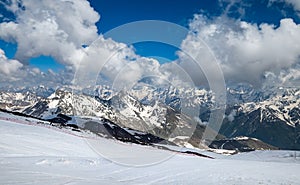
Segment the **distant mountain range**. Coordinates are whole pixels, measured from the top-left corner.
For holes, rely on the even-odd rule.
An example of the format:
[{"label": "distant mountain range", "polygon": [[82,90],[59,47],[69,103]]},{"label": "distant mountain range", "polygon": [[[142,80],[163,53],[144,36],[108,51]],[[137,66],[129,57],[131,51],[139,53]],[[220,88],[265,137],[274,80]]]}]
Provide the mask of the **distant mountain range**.
[{"label": "distant mountain range", "polygon": [[[186,147],[217,148],[241,151],[249,151],[257,149],[300,149],[300,97],[300,89],[294,88],[280,88],[267,92],[260,92],[250,86],[242,85],[227,88],[227,105],[221,129],[215,140],[207,146],[201,142],[203,132],[212,112],[218,109],[213,92],[203,89],[178,89],[170,87],[154,87],[142,84],[126,92],[122,91],[117,93],[112,91],[107,87],[100,86],[91,93],[74,93],[65,89],[55,90],[41,86],[28,89],[8,90],[0,92],[0,108],[9,111],[16,112],[42,119],[63,124],[69,124],[91,129],[90,119],[96,118],[116,126],[110,128],[106,127],[101,128],[107,134],[122,140],[114,130],[118,128],[125,131],[132,130],[136,131],[133,135],[139,132],[146,133],[170,143]],[[195,118],[181,112],[181,106],[199,107],[199,117]],[[185,102],[180,98],[185,95]]]}]

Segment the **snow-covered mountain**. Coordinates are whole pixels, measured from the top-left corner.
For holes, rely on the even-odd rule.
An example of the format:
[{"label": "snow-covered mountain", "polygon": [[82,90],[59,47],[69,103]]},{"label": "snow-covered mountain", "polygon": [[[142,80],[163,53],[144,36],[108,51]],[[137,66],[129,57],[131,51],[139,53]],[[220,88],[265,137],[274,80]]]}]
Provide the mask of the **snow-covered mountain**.
[{"label": "snow-covered mountain", "polygon": [[299,123],[300,119],[300,113],[299,109],[300,101],[300,90],[298,89],[286,89],[286,91],[279,93],[275,96],[263,101],[255,103],[252,102],[243,104],[240,106],[239,111],[245,112],[249,112],[260,109],[261,112],[260,117],[262,123],[265,120],[273,120],[278,119],[288,124],[289,125],[294,126]]},{"label": "snow-covered mountain", "polygon": [[45,119],[50,119],[57,116],[59,114],[63,114],[69,116],[89,116],[104,117],[110,119],[112,118],[109,116],[113,114],[111,110],[105,104],[98,101],[94,97],[86,95],[79,94],[73,94],[72,92],[61,90],[57,90],[52,94],[48,97],[41,100],[23,110],[23,113],[40,118]]},{"label": "snow-covered mountain", "polygon": [[50,87],[43,85],[36,85],[38,86],[33,85],[31,86],[6,86],[0,87],[0,91],[3,92],[16,92],[24,94],[25,93],[30,93],[35,95],[36,96],[42,97],[46,97],[50,96],[54,91],[55,93],[55,88]]},{"label": "snow-covered mountain", "polygon": [[300,121],[300,89],[296,88],[279,88],[278,91],[273,91],[273,95],[263,99],[263,101],[249,102],[238,104],[228,107],[227,112],[227,116],[221,128],[221,133],[228,137],[245,136],[254,137],[280,148],[291,149],[300,149],[300,129],[299,125]]},{"label": "snow-covered mountain", "polygon": [[[181,107],[196,107],[201,106],[212,107],[215,103],[214,97],[212,92],[208,90],[204,89],[190,88],[176,88],[173,86],[152,86],[145,83],[141,83],[133,87],[128,93],[136,98],[136,99],[145,104],[150,104],[154,102],[159,101],[179,111]],[[181,101],[183,96],[185,101]]]},{"label": "snow-covered mountain", "polygon": [[35,94],[28,92],[23,93],[19,92],[6,92],[2,91],[1,93],[0,91],[0,108],[3,109],[13,111],[18,111],[22,112],[25,108],[29,107],[42,100],[43,100],[43,98],[35,95]]},{"label": "snow-covered mountain", "polygon": [[97,96],[93,96],[82,94],[74,94],[71,92],[61,90],[57,90],[53,94],[46,98],[35,98],[24,106],[20,107],[18,106],[8,109],[5,105],[10,102],[9,99],[14,99],[14,94],[12,93],[10,98],[2,99],[3,103],[2,108],[7,110],[20,112],[27,115],[46,120],[63,123],[68,122],[72,122],[81,117],[95,117],[108,120],[113,123],[122,127],[141,131],[145,133],[149,133],[164,139],[176,142],[181,145],[187,145],[190,138],[196,128],[196,122],[192,119],[185,115],[162,103],[157,102],[153,102],[150,104],[144,104],[139,101],[129,94],[120,92],[109,100],[105,100]]},{"label": "snow-covered mountain", "polygon": [[[203,123],[208,122],[211,112],[218,108],[215,101],[213,92],[205,89],[185,88],[179,88],[160,86],[155,87],[145,83],[142,83],[135,86],[129,91],[114,92],[107,86],[98,86],[95,91],[89,91],[90,94],[77,93],[73,93],[67,90],[57,90],[47,97],[41,97],[29,92],[24,93],[6,92],[1,92],[0,97],[1,97],[0,104],[2,109],[21,112],[28,115],[48,120],[66,122],[74,122],[74,117],[96,117],[105,119],[122,127],[141,131],[146,133],[150,133],[159,137],[167,139],[172,142],[183,145],[191,144],[195,146],[199,146],[200,140],[206,125],[200,125],[195,118],[181,112],[181,106],[192,107],[200,107],[199,118]],[[270,91],[260,91],[250,86],[240,84],[237,86],[228,87],[227,92],[228,104],[224,121],[220,131],[221,135],[217,139],[223,139],[222,135],[231,138],[243,136],[257,138],[262,141],[280,148],[296,149],[300,148],[299,134],[300,104],[300,89],[294,88],[275,88]],[[71,119],[66,119],[61,115],[69,116]],[[45,89],[40,87],[35,89]],[[184,95],[184,101],[181,100]]]}]

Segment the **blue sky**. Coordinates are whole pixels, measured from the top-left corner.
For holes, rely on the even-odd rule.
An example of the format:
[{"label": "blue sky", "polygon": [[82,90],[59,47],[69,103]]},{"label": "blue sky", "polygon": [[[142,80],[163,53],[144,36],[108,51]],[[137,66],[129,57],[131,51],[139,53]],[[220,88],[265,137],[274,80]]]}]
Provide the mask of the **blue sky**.
[{"label": "blue sky", "polygon": [[[146,20],[162,20],[178,24],[182,26],[187,27],[194,14],[199,13],[203,13],[208,15],[211,17],[221,15],[226,7],[229,3],[224,3],[223,8],[220,4],[218,0],[171,0],[173,1],[165,0],[118,0],[89,0],[91,4],[97,12],[100,12],[101,18],[97,25],[99,29],[99,33],[104,33],[116,27],[133,21]],[[248,22],[258,23],[259,24],[263,22],[277,25],[284,16],[282,14],[282,9],[286,9],[287,13],[286,17],[291,17],[295,18],[299,21],[297,16],[292,9],[292,7],[288,7],[283,3],[277,3],[272,6],[268,7],[268,1],[260,0],[247,1],[251,3],[251,7],[245,7],[246,9],[245,15],[241,17],[241,16],[237,11],[236,7],[231,8],[229,15],[234,18],[240,18]],[[144,56],[158,56],[172,60],[177,59],[176,52],[179,49],[164,44],[149,42],[147,43],[141,43],[134,45],[137,54]],[[162,63],[168,61],[157,58]]]},{"label": "blue sky", "polygon": [[[227,6],[230,3],[223,3],[222,7],[218,0],[171,0],[173,1],[165,0],[89,0],[93,8],[101,15],[101,19],[97,24],[99,34],[104,33],[116,27],[133,21],[146,20],[162,20],[172,22],[187,27],[190,21],[195,13],[202,13],[212,17],[221,15],[225,11]],[[272,4],[272,6],[268,6],[268,0],[256,0],[252,1],[241,1],[244,3],[238,3],[230,8],[227,15],[233,18],[244,20],[251,23],[270,23],[278,26],[280,19],[286,17],[292,17],[296,23],[300,22],[299,17],[293,9],[292,6],[289,6],[282,2]],[[162,63],[178,58],[175,53],[178,49],[164,44],[149,42],[134,45],[137,54],[144,56],[158,56],[159,61]],[[44,71],[51,69],[56,71],[65,67],[51,58],[46,56],[41,56],[30,60],[30,66],[37,67]],[[8,58],[13,58],[16,51],[17,45],[0,41],[0,47],[5,51]],[[15,19],[13,15],[5,10],[0,5],[0,11],[3,16],[0,20],[5,21],[5,19]],[[245,9],[245,13],[242,15],[238,12],[239,8]]]}]

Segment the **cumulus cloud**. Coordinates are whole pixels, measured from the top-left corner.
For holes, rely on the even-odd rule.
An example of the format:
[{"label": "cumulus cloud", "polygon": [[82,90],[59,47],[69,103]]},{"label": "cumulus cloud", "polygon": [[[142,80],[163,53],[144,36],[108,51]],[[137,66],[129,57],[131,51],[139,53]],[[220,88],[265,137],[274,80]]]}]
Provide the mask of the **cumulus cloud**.
[{"label": "cumulus cloud", "polygon": [[[201,15],[195,15],[189,26],[190,31],[181,45],[182,52],[178,52],[179,60],[161,65],[157,60],[136,55],[133,48],[125,44],[116,42],[111,39],[106,39],[98,35],[95,24],[100,18],[99,14],[92,8],[87,0],[39,0],[12,0],[10,4],[4,3],[7,9],[15,14],[17,20],[0,23],[0,38],[8,42],[18,43],[18,49],[16,55],[16,60],[0,59],[0,62],[10,67],[0,69],[3,73],[8,74],[20,69],[30,58],[42,55],[51,56],[59,62],[63,64],[77,69],[77,78],[73,83],[85,86],[95,85],[96,77],[101,73],[101,77],[112,82],[118,82],[120,87],[131,84],[147,76],[156,76],[178,84],[189,80],[187,72],[198,85],[205,84],[207,74],[215,74],[217,70],[210,64],[216,58],[228,81],[239,82],[248,82],[252,84],[260,85],[263,80],[270,79],[273,75],[284,83],[299,80],[299,71],[295,66],[299,65],[300,47],[300,26],[291,19],[282,19],[279,26],[264,24],[257,25],[238,20],[233,20],[227,17],[233,10],[239,12],[242,17],[244,10],[237,8],[247,6],[239,0],[219,0],[226,6],[224,14],[217,18],[209,19]],[[37,69],[27,69],[18,75],[22,77],[44,76],[40,79],[50,79],[54,81],[60,76],[50,71],[44,74]],[[193,63],[191,57],[200,54],[202,67]],[[286,0],[298,7],[298,1]],[[211,55],[211,51],[207,48],[206,44],[211,48],[215,56]]]},{"label": "cumulus cloud", "polygon": [[[0,2],[6,9],[15,15],[15,19],[3,21],[0,25],[0,39],[4,40],[8,42],[17,44],[17,52],[14,60],[1,59],[1,73],[6,74],[2,76],[0,80],[2,86],[8,86],[11,84],[10,79],[16,80],[12,83],[16,86],[31,86],[45,83],[49,86],[65,85],[70,84],[72,78],[74,74],[74,70],[78,65],[85,51],[84,47],[89,45],[98,37],[97,28],[95,24],[101,16],[92,8],[87,0],[75,0],[71,1],[63,0],[42,0],[38,1],[32,0],[12,0]],[[36,68],[32,68],[27,65],[30,58],[37,57],[41,55],[53,57],[56,61],[66,66],[64,71],[56,73],[51,70],[47,72],[42,72]]]},{"label": "cumulus cloud", "polygon": [[100,18],[99,14],[91,7],[88,1],[84,0],[63,1],[59,0],[42,0],[38,1],[34,0],[24,0],[22,1],[14,0],[10,3],[5,5],[8,10],[14,13],[16,17],[16,21],[4,22],[0,24],[0,38],[1,38],[8,42],[14,42],[18,44],[18,48],[15,58],[24,63],[28,62],[28,59],[42,55],[51,56],[61,63],[68,65],[76,65],[82,53],[82,45],[88,45],[98,37],[97,28],[95,24]]},{"label": "cumulus cloud", "polygon": [[[257,25],[238,20],[233,20],[224,16],[211,20],[201,15],[196,15],[190,24],[190,32],[182,44],[182,50],[188,52],[198,52],[202,42],[203,41],[210,47],[218,60],[218,62],[222,69],[226,78],[228,81],[243,82],[248,82],[256,85],[260,85],[266,72],[271,72],[278,76],[283,70],[286,70],[292,68],[299,63],[300,49],[300,25],[296,24],[292,19],[282,19],[279,26],[264,24]],[[207,73],[214,73],[213,68],[211,71],[207,71]]]},{"label": "cumulus cloud", "polygon": [[84,50],[84,54],[81,62],[78,66],[75,77],[73,83],[81,87],[86,87],[93,86],[96,82],[99,77],[108,81],[116,88],[120,89],[129,88],[135,83],[141,79],[150,76],[165,76],[160,70],[161,66],[157,60],[140,56],[135,53],[134,48],[123,43],[116,42],[110,38],[106,40],[101,34],[98,39],[94,43]]},{"label": "cumulus cloud", "polygon": [[[136,55],[133,48],[125,44],[116,42],[111,39],[104,39],[102,35],[97,35],[97,28],[95,24],[100,18],[99,14],[94,11],[87,0],[75,0],[71,1],[51,0],[43,0],[39,1],[33,0],[12,0],[11,3],[3,3],[8,10],[15,14],[17,20],[0,23],[0,38],[8,42],[17,43],[18,47],[15,58],[26,65],[30,58],[37,57],[41,55],[50,56],[66,66],[73,66],[76,71],[77,79],[72,82],[86,87],[94,85],[97,76],[101,72],[101,77],[112,82],[118,82],[121,86],[125,86],[138,80],[148,75],[160,75],[160,65],[157,60]],[[27,68],[19,74],[20,79],[34,77],[38,81],[47,77],[50,81],[55,81],[55,74],[51,72],[44,74],[35,68],[31,69]]]},{"label": "cumulus cloud", "polygon": [[1,48],[0,50],[0,74],[2,75],[15,76],[14,74],[24,65],[20,63],[20,62],[16,60],[12,60],[7,58],[4,51]]}]

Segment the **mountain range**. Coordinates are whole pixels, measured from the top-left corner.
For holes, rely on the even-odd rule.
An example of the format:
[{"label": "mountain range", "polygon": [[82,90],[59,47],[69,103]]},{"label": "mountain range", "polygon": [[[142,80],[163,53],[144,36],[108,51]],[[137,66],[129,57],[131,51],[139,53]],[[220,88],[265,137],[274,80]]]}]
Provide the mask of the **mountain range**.
[{"label": "mountain range", "polygon": [[[240,151],[249,151],[259,149],[300,149],[300,97],[300,88],[275,88],[270,91],[260,91],[250,86],[242,84],[227,88],[227,106],[221,128],[215,139],[208,144],[203,143],[201,139],[212,112],[219,109],[215,100],[214,93],[206,89],[184,88],[180,89],[172,87],[155,87],[145,84],[141,84],[128,91],[113,92],[106,86],[99,86],[91,93],[79,93],[65,89],[55,90],[41,86],[29,89],[5,90],[0,91],[0,108],[7,111],[16,112],[57,123],[73,125],[91,130],[100,134],[113,137],[122,140],[137,140],[143,135],[148,134],[150,142],[162,142],[181,146],[211,149],[224,149]],[[198,111],[199,106],[199,116],[193,117],[180,109],[184,106],[193,108]],[[146,143],[147,137],[137,142]],[[186,97],[183,102],[182,96]]]}]

